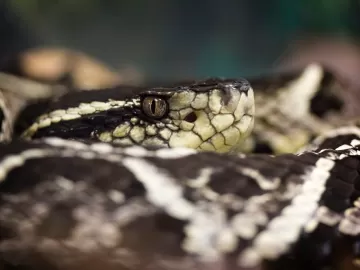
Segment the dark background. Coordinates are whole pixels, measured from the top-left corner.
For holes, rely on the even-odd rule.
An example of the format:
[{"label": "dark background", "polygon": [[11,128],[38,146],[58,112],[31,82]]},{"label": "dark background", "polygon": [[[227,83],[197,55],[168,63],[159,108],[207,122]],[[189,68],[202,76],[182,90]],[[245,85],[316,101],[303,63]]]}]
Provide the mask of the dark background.
[{"label": "dark background", "polygon": [[136,0],[64,0],[60,1],[50,0],[0,0],[0,61],[10,55],[27,48],[39,46],[58,46],[79,50],[98,58],[114,68],[135,67],[149,77],[172,78],[215,76],[235,77],[252,75],[271,69],[289,50],[294,42],[315,37],[330,37],[356,43],[360,32],[360,1],[354,0],[250,0],[206,1],[184,0],[179,1],[163,0],[146,1]]}]

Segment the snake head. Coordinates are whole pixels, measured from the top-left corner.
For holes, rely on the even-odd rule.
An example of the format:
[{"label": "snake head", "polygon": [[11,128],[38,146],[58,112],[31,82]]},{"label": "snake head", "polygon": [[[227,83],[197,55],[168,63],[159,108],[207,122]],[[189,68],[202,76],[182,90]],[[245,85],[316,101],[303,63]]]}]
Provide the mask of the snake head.
[{"label": "snake head", "polygon": [[59,99],[51,105],[48,111],[39,117],[22,135],[26,138],[36,138],[52,136],[75,139],[88,139],[125,144],[152,145],[170,147],[184,147],[210,151],[227,152],[236,148],[251,131],[254,123],[254,93],[249,83],[242,79],[210,79],[206,80],[179,84],[167,87],[155,87],[151,88],[137,87],[118,87],[111,89],[86,91],[70,94]]}]

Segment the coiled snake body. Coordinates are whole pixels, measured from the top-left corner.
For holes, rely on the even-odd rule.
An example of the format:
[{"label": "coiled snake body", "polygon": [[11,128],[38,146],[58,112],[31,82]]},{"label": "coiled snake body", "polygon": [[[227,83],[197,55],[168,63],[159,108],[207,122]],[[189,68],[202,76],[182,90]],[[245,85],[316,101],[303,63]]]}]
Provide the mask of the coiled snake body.
[{"label": "coiled snake body", "polygon": [[250,80],[251,84],[244,80],[225,80],[215,79],[164,87],[118,87],[109,89],[63,93],[34,104],[22,101],[20,94],[3,90],[2,109],[2,132],[4,141],[14,139],[0,146],[0,269],[156,269],[160,270],[207,269],[353,269],[360,266],[360,131],[355,124],[347,124],[352,115],[343,88],[334,77],[318,65],[311,65],[300,73]]}]

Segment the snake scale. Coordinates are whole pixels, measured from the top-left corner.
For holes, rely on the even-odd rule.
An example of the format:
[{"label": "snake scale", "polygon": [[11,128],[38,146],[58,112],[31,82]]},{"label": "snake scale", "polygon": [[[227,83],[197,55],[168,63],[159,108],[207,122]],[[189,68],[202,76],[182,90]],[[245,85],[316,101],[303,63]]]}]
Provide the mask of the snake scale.
[{"label": "snake scale", "polygon": [[2,125],[0,152],[0,269],[70,270],[75,269],[173,270],[300,269],[358,269],[360,265],[360,134],[356,119],[359,114],[356,98],[335,75],[315,63],[301,71],[267,75],[251,79],[214,79],[161,86],[119,86],[107,89],[56,91],[49,95],[43,88],[45,98],[34,98],[21,87],[15,91],[3,88],[0,105]]}]

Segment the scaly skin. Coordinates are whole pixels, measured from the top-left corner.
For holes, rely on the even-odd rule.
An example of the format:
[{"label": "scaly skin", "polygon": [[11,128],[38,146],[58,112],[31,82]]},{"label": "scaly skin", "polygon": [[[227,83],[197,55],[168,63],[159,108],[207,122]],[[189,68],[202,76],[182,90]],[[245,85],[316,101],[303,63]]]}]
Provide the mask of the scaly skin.
[{"label": "scaly skin", "polygon": [[[64,96],[49,105],[46,109],[23,134],[23,138],[38,138],[52,136],[67,138],[97,140],[122,144],[156,145],[166,147],[181,147],[220,152],[226,152],[235,151],[239,145],[252,130],[254,119],[254,93],[246,80],[229,80],[211,79],[177,86],[154,88],[120,86],[115,88],[73,93]],[[156,106],[166,106],[164,115],[155,117],[146,113],[146,101],[150,99],[147,110],[156,110]],[[155,105],[154,99],[158,100]]]},{"label": "scaly skin", "polygon": [[[145,139],[136,142],[130,131],[152,121],[144,117],[143,97],[167,97],[166,101],[171,111],[187,110],[178,126],[181,130],[181,121],[192,122],[202,118],[187,117],[197,96],[206,93],[208,98],[203,112],[209,121],[215,119],[215,111],[223,121],[230,114],[241,111],[239,116],[234,115],[232,124],[237,125],[236,117],[248,115],[254,103],[242,103],[241,96],[251,88],[243,81],[211,81],[174,88],[152,88],[127,100],[110,98],[108,90],[93,91],[85,96],[81,93],[70,94],[45,104],[45,112],[25,134],[32,138],[42,138],[31,142],[15,141],[0,148],[0,269],[143,269],[147,270],[198,269],[230,270],[242,269],[354,269],[359,266],[360,224],[360,129],[355,126],[335,130],[336,121],[327,115],[337,106],[327,106],[324,111],[313,111],[311,105],[315,98],[328,100],[317,83],[321,78],[321,68],[311,65],[297,81],[284,88],[277,87],[275,92],[260,92],[255,104],[262,104],[256,116],[261,121],[251,138],[257,142],[265,142],[273,152],[289,152],[296,151],[318,133],[331,130],[313,142],[305,153],[273,156],[265,155],[223,154],[184,148],[123,147],[109,143],[117,133],[132,138],[132,143],[143,143]],[[109,119],[109,107],[115,104],[115,109],[121,108],[117,116],[122,126],[126,121],[134,126],[127,131],[102,130]],[[207,150],[226,151],[254,146],[241,143],[247,131],[230,140],[231,148],[226,142]],[[82,128],[86,124],[98,133],[86,132],[96,140],[102,139],[108,143],[94,143],[87,140]],[[181,146],[199,147],[206,139],[199,144],[189,137],[175,141],[189,143]],[[155,112],[163,112],[162,100],[149,108]],[[297,138],[291,137],[291,127],[306,134]],[[281,138],[290,138],[295,146],[281,142]],[[121,93],[123,97],[137,89],[138,93],[140,88],[128,88],[128,92]],[[199,123],[191,131],[197,127],[204,132],[206,125]],[[222,134],[227,129],[219,122],[221,128],[217,131]],[[175,124],[176,117],[164,113]],[[69,138],[44,138],[53,135]],[[269,128],[271,133],[258,137]],[[169,138],[161,138],[172,147]],[[237,128],[250,129],[252,124]],[[138,117],[137,121],[130,122],[133,116]],[[293,81],[294,77],[280,83]],[[212,132],[211,144],[216,134]],[[269,100],[263,104],[265,95]],[[298,99],[301,106],[295,106]]]},{"label": "scaly skin", "polygon": [[[136,146],[124,147],[103,143],[88,144],[56,138],[51,138],[30,142],[17,142],[1,147],[0,168],[0,265],[4,269],[142,269],[177,270],[188,269],[355,269],[359,264],[358,250],[360,230],[360,137],[349,129],[347,134],[338,137],[341,143],[331,137],[327,142],[334,150],[306,152],[300,155],[281,155],[274,157],[266,155],[226,155],[181,148],[171,149],[153,149]],[[342,145],[345,140],[350,145]]]}]

